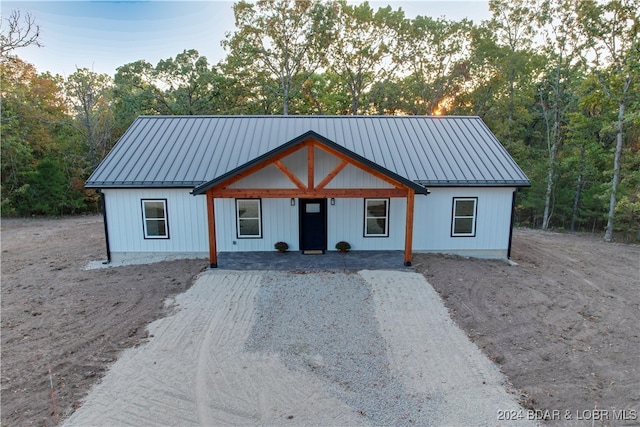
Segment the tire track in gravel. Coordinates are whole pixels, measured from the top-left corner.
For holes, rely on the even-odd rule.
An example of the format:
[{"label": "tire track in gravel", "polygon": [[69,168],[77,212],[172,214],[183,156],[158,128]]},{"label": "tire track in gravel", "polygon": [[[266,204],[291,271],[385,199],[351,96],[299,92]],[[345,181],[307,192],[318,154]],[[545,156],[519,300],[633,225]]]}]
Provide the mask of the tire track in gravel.
[{"label": "tire track in gravel", "polygon": [[145,345],[126,351],[106,375],[101,383],[95,386],[82,406],[64,423],[68,426],[79,425],[199,425],[203,426],[222,425],[291,424],[357,425],[359,420],[346,405],[330,396],[320,381],[303,373],[290,371],[280,362],[277,354],[248,353],[243,350],[245,341],[254,321],[254,298],[260,287],[261,273],[215,272],[211,271],[203,274],[188,291],[176,297],[176,313],[150,325],[150,339]]},{"label": "tire track in gravel", "polygon": [[435,411],[431,420],[432,425],[468,425],[481,426],[534,424],[525,419],[517,421],[499,420],[499,411],[511,411],[516,414],[523,412],[514,395],[507,392],[507,382],[495,365],[488,360],[453,321],[439,296],[421,274],[383,271],[361,271],[360,274],[372,287],[376,308],[376,315],[383,335],[389,346],[391,364],[398,377],[403,379],[405,386],[416,393],[427,395],[438,404],[431,407]]}]

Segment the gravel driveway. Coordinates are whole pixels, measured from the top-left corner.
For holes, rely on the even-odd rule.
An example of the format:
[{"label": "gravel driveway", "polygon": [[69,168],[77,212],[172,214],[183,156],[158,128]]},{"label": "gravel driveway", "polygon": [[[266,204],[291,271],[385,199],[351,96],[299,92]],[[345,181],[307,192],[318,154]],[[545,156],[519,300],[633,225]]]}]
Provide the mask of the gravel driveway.
[{"label": "gravel driveway", "polygon": [[175,298],[173,314],[150,325],[151,338],[142,346],[125,351],[99,384],[95,386],[82,406],[66,421],[64,425],[308,425],[508,425],[498,417],[501,412],[521,414],[516,396],[507,391],[504,377],[451,320],[438,295],[420,274],[396,271],[326,272],[211,271],[204,272],[188,291]]}]

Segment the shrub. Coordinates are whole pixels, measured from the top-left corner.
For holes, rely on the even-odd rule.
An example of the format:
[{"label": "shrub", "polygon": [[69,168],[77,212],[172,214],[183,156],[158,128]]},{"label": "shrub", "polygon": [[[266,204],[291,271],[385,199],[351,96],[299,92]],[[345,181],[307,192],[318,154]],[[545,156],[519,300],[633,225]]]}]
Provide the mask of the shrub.
[{"label": "shrub", "polygon": [[282,252],[286,251],[288,248],[288,244],[285,242],[280,241],[280,242],[275,243],[274,248],[281,252]]},{"label": "shrub", "polygon": [[335,248],[341,251],[347,251],[351,249],[351,247],[349,243],[345,241],[341,241],[337,243],[336,242]]}]

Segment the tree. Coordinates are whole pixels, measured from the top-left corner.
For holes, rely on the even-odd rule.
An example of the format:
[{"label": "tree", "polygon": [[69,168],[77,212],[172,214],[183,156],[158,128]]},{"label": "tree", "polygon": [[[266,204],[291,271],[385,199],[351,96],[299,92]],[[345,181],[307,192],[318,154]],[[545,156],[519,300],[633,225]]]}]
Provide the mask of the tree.
[{"label": "tree", "polygon": [[[220,75],[209,65],[206,57],[199,55],[198,50],[186,50],[172,58],[165,60],[160,60],[154,71],[155,81],[164,88],[163,96],[157,97],[158,106],[167,110],[164,114],[178,114],[187,115],[216,113],[220,109],[214,104],[220,95],[223,86]],[[161,93],[156,87],[155,93]]]},{"label": "tree", "polygon": [[257,86],[262,88],[262,96],[273,96],[280,102],[282,114],[289,114],[290,101],[299,94],[304,83],[318,68],[326,63],[326,50],[331,41],[334,16],[334,4],[311,0],[258,0],[254,5],[243,0],[233,5],[237,30],[226,38],[221,44],[230,52],[226,60],[226,70],[239,79],[246,87]]},{"label": "tree", "polygon": [[[469,54],[465,62],[467,78],[461,92],[457,95],[451,111],[455,114],[467,114],[478,115],[484,119],[499,139],[520,164],[528,160],[530,148],[537,143],[540,137],[536,124],[537,83],[547,59],[541,52],[533,47],[533,36],[535,32],[533,13],[529,10],[515,7],[524,2],[520,1],[499,7],[501,3],[491,2],[495,9],[493,19],[469,28]],[[526,24],[526,29],[521,29],[525,17],[532,18]]]},{"label": "tree", "polygon": [[372,87],[374,83],[378,82],[383,84],[389,81],[400,61],[393,61],[394,57],[399,58],[402,47],[400,35],[405,25],[404,12],[400,9],[395,11],[389,6],[374,11],[367,2],[357,5],[350,5],[344,0],[339,0],[338,5],[338,10],[336,22],[335,37],[329,48],[329,67],[330,71],[341,77],[342,82],[350,97],[350,114],[355,115],[361,113],[368,107],[363,104],[363,97]]},{"label": "tree", "polygon": [[492,14],[492,19],[489,23],[489,28],[496,36],[499,44],[506,47],[507,52],[504,56],[502,67],[506,75],[508,86],[508,113],[506,126],[508,143],[512,142],[512,132],[515,110],[515,100],[518,75],[524,71],[527,58],[532,56],[531,48],[537,31],[535,4],[534,0],[489,0],[489,7]]},{"label": "tree", "polygon": [[348,94],[344,89],[342,82],[341,77],[329,71],[324,73],[311,75],[304,83],[301,89],[300,96],[292,100],[291,106],[293,110],[301,114],[336,115],[343,115],[348,114],[350,107],[350,98]]},{"label": "tree", "polygon": [[578,16],[579,28],[594,57],[592,64],[600,80],[605,95],[617,103],[616,133],[608,215],[605,237],[605,241],[609,242],[613,240],[616,201],[618,188],[621,178],[621,158],[623,153],[625,134],[625,122],[631,94],[636,93],[635,87],[640,76],[640,42],[638,36],[640,29],[640,0],[612,0],[602,3],[591,0],[579,1]]},{"label": "tree", "polygon": [[8,18],[0,20],[0,58],[4,59],[11,54],[14,50],[32,45],[40,47],[43,45],[39,42],[40,35],[40,27],[35,22],[35,20],[28,12],[21,21],[21,12],[18,10],[13,10]]},{"label": "tree", "polygon": [[112,80],[108,75],[95,73],[83,67],[69,76],[65,82],[65,89],[68,103],[72,109],[78,124],[74,127],[82,134],[88,148],[91,170],[94,170],[112,146],[111,132],[113,123],[113,117],[111,107],[111,98]]},{"label": "tree", "polygon": [[469,33],[472,27],[472,22],[465,20],[458,22],[450,21],[440,18],[435,20],[429,17],[417,16],[411,23],[406,37],[407,53],[405,62],[405,68],[409,75],[404,81],[410,98],[414,100],[411,113],[416,114],[441,115],[451,110],[456,98],[470,78],[467,59],[469,55]]},{"label": "tree", "polygon": [[66,109],[58,82],[49,75],[39,75],[34,67],[16,57],[6,57],[0,63],[0,78],[2,85],[0,101],[2,106],[0,128],[2,140],[1,150],[2,203],[3,213],[11,213],[16,206],[16,197],[25,185],[27,175],[33,171],[39,159],[48,156],[57,156],[60,152],[62,143],[58,138],[59,127],[57,123],[64,122]]},{"label": "tree", "polygon": [[210,66],[206,57],[200,55],[197,50],[185,50],[174,58],[160,60],[156,66],[142,60],[118,67],[114,80],[113,91],[114,115],[118,133],[124,132],[137,116],[151,114],[176,115],[184,115],[232,113],[237,106],[238,94],[232,79],[220,74],[215,66]]},{"label": "tree", "polygon": [[561,148],[563,136],[562,127],[566,119],[566,113],[571,106],[572,96],[568,89],[579,53],[576,44],[577,37],[575,23],[576,19],[572,0],[544,0],[538,14],[538,19],[543,28],[544,41],[550,68],[540,91],[540,101],[546,128],[548,163],[542,229],[547,229],[550,224],[552,209],[551,202],[554,185],[558,153]]},{"label": "tree", "polygon": [[35,171],[28,173],[26,186],[19,199],[17,208],[20,213],[27,214],[61,215],[66,212],[72,212],[83,206],[84,202],[83,194],[79,191],[74,191],[70,186],[70,181],[63,171],[62,165],[54,158],[47,157],[39,161]]}]

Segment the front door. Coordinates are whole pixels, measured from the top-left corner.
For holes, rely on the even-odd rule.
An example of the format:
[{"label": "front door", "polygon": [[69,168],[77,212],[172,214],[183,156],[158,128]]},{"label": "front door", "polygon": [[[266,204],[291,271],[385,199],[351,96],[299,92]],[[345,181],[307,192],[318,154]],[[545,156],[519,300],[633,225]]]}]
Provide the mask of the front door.
[{"label": "front door", "polygon": [[326,208],[327,206],[326,199],[299,199],[300,213],[299,212],[300,235],[300,248],[302,251],[313,250],[320,250],[325,251],[327,248],[327,215]]}]

